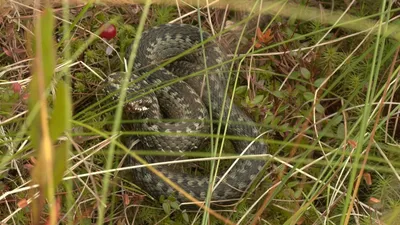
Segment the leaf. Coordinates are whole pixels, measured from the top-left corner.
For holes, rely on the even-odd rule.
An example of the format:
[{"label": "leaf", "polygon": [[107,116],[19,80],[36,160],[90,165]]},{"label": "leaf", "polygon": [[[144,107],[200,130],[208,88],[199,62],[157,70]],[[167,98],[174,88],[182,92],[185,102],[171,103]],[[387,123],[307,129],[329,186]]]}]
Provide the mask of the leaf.
[{"label": "leaf", "polygon": [[5,54],[10,57],[13,57],[12,52],[6,48],[4,47],[2,48]]},{"label": "leaf", "polygon": [[269,42],[273,39],[272,31],[273,30],[269,29],[265,32],[263,34],[261,30],[258,26],[256,32],[258,41],[264,44],[267,44]]},{"label": "leaf", "polygon": [[28,202],[26,198],[21,199],[19,202],[18,200],[17,206],[20,208],[26,208],[24,207],[28,206]]},{"label": "leaf", "polygon": [[249,104],[251,103],[250,99],[248,95],[246,95],[245,97],[245,101],[248,105]]},{"label": "leaf", "polygon": [[41,49],[38,49],[37,53],[41,56],[39,62],[41,69],[44,74],[45,82],[45,87],[47,88],[51,81],[55,66],[55,43],[53,39],[54,18],[50,8],[47,8],[44,12],[42,19],[40,20],[41,24],[41,36],[40,34],[41,41],[40,45]]},{"label": "leaf", "polygon": [[301,75],[306,79],[310,79],[311,74],[309,70],[307,68],[301,67],[300,70]]},{"label": "leaf", "polygon": [[381,200],[377,198],[373,197],[370,197],[369,202],[373,204],[376,204],[381,202]]},{"label": "leaf", "polygon": [[296,25],[295,23],[297,19],[298,15],[297,13],[293,13],[293,15],[292,13],[288,20],[288,24],[293,27],[297,26]]},{"label": "leaf", "polygon": [[185,221],[185,222],[189,223],[189,217],[187,213],[188,212],[184,212],[183,211],[182,216]]},{"label": "leaf", "polygon": [[369,173],[365,173],[364,172],[363,177],[367,185],[370,186],[372,185],[372,181],[371,174]]},{"label": "leaf", "polygon": [[174,201],[170,203],[170,206],[174,209],[179,209],[179,205],[178,202]]},{"label": "leaf", "polygon": [[339,138],[344,139],[345,137],[345,128],[343,123],[340,123],[337,129],[336,133]]},{"label": "leaf", "polygon": [[302,193],[302,189],[299,188],[299,189],[294,192],[294,197],[295,199],[299,199],[301,197]]},{"label": "leaf", "polygon": [[314,99],[314,94],[310,92],[305,92],[303,95],[305,99],[305,100],[309,101]]},{"label": "leaf", "polygon": [[276,90],[277,91],[273,91],[272,93],[275,97],[279,98],[283,98],[284,97],[284,93],[282,91]]},{"label": "leaf", "polygon": [[247,86],[240,86],[235,89],[235,94],[240,94],[238,95],[245,93],[247,89]]},{"label": "leaf", "polygon": [[64,173],[67,167],[68,151],[69,143],[68,141],[64,141],[58,146],[54,149],[54,169],[53,174],[54,178],[53,181],[56,187],[61,181],[64,175]]},{"label": "leaf", "polygon": [[[38,80],[38,76],[35,74],[33,74],[29,89],[28,108],[30,113],[34,113],[39,101]],[[34,115],[29,131],[30,139],[34,148],[37,149],[39,146],[41,129],[40,128],[39,112],[36,112],[36,115]]]},{"label": "leaf", "polygon": [[163,209],[166,214],[170,214],[171,210],[171,208],[169,204],[170,203],[164,202],[162,205]]},{"label": "leaf", "polygon": [[290,37],[291,36],[295,33],[294,32],[289,26],[285,26],[283,29],[285,33],[285,35]]},{"label": "leaf", "polygon": [[355,141],[350,139],[349,141],[348,139],[348,143],[353,149],[357,148],[358,143]]},{"label": "leaf", "polygon": [[299,90],[301,92],[306,92],[307,90],[308,89],[304,86],[300,84],[297,84],[296,86],[296,90]]},{"label": "leaf", "polygon": [[129,195],[127,194],[123,194],[122,197],[124,205],[126,206],[130,205],[131,201]]},{"label": "leaf", "polygon": [[320,104],[318,104],[314,107],[316,107],[316,111],[319,113],[323,114],[325,112],[325,108]]},{"label": "leaf", "polygon": [[271,126],[274,127],[278,126],[278,125],[282,120],[283,119],[279,116],[275,117],[271,122]]},{"label": "leaf", "polygon": [[299,185],[299,182],[297,181],[290,181],[292,182],[288,182],[287,185],[289,188],[295,187],[295,186]]},{"label": "leaf", "polygon": [[[42,14],[41,17],[36,25],[35,36],[36,40],[33,41],[37,44],[33,45],[35,52],[35,59],[33,67],[33,73],[32,80],[29,87],[29,99],[28,104],[30,113],[34,112],[36,114],[33,118],[32,123],[29,129],[32,143],[35,149],[39,149],[39,141],[41,137],[41,124],[39,119],[40,109],[38,111],[35,111],[40,100],[39,96],[45,92],[49,86],[53,73],[55,66],[55,54],[53,42],[53,32],[52,32],[54,24],[53,16],[50,8],[46,8]],[[38,84],[42,83],[43,86]]]},{"label": "leaf", "polygon": [[[39,198],[35,198],[32,204],[32,211],[31,216],[32,220],[32,224],[39,224],[45,197],[52,206],[54,202],[55,187],[53,178],[54,166],[54,158],[53,147],[50,136],[48,121],[48,105],[46,97],[53,75],[55,66],[55,51],[53,37],[54,20],[52,11],[50,7],[46,7],[39,17],[36,21],[34,46],[35,54],[32,72],[32,80],[29,89],[29,111],[32,121],[29,128],[29,132],[34,149],[37,151],[38,159],[32,171],[32,181],[40,186],[39,190],[40,192]],[[51,222],[54,225],[57,212],[55,207],[49,207]]]},{"label": "leaf", "polygon": [[285,190],[284,188],[283,195],[288,198],[292,198],[294,195],[294,191],[290,188],[286,188]]},{"label": "leaf", "polygon": [[254,43],[254,47],[257,49],[261,48],[263,46],[256,40],[254,39],[256,38],[252,38],[252,40]]},{"label": "leaf", "polygon": [[49,123],[51,140],[54,142],[66,129],[68,127],[68,123],[70,123],[71,115],[71,101],[69,88],[65,83],[64,81],[59,81],[57,85],[56,99],[55,100],[54,105],[54,109]]},{"label": "leaf", "polygon": [[171,196],[168,196],[168,200],[171,202],[173,202],[177,201],[175,197],[173,195],[169,195]]},{"label": "leaf", "polygon": [[259,27],[257,27],[256,34],[256,38],[253,37],[252,40],[254,44],[255,48],[261,48],[263,44],[267,44],[268,43],[273,39],[272,30],[270,29],[263,33]]},{"label": "leaf", "polygon": [[342,122],[343,116],[341,115],[337,115],[339,116],[335,116],[331,121],[332,126],[335,126],[341,122]]},{"label": "leaf", "polygon": [[293,71],[290,76],[292,79],[296,79],[299,78],[300,73],[297,71]]},{"label": "leaf", "polygon": [[320,78],[314,81],[314,86],[316,87],[320,87],[323,83],[325,80],[325,78]]},{"label": "leaf", "polygon": [[257,104],[261,103],[264,98],[264,95],[258,95],[252,100],[252,104],[256,105]]}]

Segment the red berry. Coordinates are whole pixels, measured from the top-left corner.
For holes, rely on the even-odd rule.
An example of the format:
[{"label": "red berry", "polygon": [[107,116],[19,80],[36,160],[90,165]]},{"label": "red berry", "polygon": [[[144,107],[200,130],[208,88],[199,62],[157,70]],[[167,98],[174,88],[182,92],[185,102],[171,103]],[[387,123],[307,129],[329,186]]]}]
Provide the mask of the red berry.
[{"label": "red berry", "polygon": [[29,99],[29,93],[25,93],[22,95],[22,99],[26,101],[27,100]]},{"label": "red berry", "polygon": [[21,93],[21,85],[18,83],[12,83],[12,88],[14,92],[15,93],[19,93],[17,94]]},{"label": "red berry", "polygon": [[117,32],[117,30],[115,26],[111,24],[107,25],[103,25],[102,29],[104,30],[100,33],[100,37],[101,37],[105,39],[109,40],[115,37]]}]

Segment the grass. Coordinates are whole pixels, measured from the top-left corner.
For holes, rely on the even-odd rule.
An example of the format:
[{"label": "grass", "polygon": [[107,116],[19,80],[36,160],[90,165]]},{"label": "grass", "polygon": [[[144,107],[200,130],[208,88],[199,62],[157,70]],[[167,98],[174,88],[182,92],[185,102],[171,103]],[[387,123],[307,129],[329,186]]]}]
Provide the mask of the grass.
[{"label": "grass", "polygon": [[[398,4],[384,1],[321,1],[317,4],[310,1],[291,2],[275,1],[268,4],[257,1],[243,5],[232,1],[230,6],[206,4],[197,5],[190,1],[162,5],[136,4],[98,4],[66,5],[48,10],[24,3],[5,0],[0,12],[5,18],[0,20],[0,163],[0,221],[7,224],[94,224],[377,224],[398,224],[400,207],[399,172],[400,109],[399,70],[399,35],[394,31],[399,29]],[[121,136],[143,134],[147,133],[122,129],[133,121],[120,120],[123,101],[112,101],[99,90],[107,75],[116,71],[132,70],[132,60],[124,62],[123,57],[130,44],[137,40],[143,30],[169,22],[179,22],[197,25],[201,24],[228,52],[231,78],[229,93],[234,94],[234,103],[240,106],[262,127],[262,140],[269,144],[268,169],[252,187],[247,198],[228,210],[212,210],[207,208],[197,211],[183,210],[172,196],[154,200],[129,179],[129,170],[134,169],[121,163],[127,156],[162,155],[172,157],[181,156],[157,151],[130,151],[120,140]],[[230,140],[245,139],[221,134],[213,134],[212,144],[224,145],[224,153],[200,151],[186,153],[187,161],[174,160],[176,168],[187,173],[208,174],[216,168],[211,159],[221,159],[218,170],[228,168],[238,156],[232,153]],[[99,38],[100,28],[104,23],[113,23],[118,29],[117,37],[108,41]],[[268,12],[268,16],[258,11]]]}]

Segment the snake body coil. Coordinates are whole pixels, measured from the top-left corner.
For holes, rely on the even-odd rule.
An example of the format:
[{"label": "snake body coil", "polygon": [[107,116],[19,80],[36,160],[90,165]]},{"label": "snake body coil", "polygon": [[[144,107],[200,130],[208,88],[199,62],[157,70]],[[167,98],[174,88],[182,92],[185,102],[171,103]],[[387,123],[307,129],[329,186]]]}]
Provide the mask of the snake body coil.
[{"label": "snake body coil", "polygon": [[[138,75],[144,75],[144,80],[132,84],[127,91],[127,98],[139,95],[147,90],[149,86],[160,86],[169,82],[172,83],[160,88],[156,88],[150,95],[143,95],[135,101],[127,104],[126,114],[132,113],[130,117],[142,117],[150,120],[137,127],[142,130],[168,133],[210,133],[209,124],[204,121],[209,119],[209,113],[213,119],[219,121],[221,114],[223,126],[220,131],[224,132],[224,124],[227,124],[227,134],[240,137],[255,138],[260,134],[253,121],[235,105],[230,107],[230,98],[224,98],[227,82],[227,69],[223,64],[225,57],[217,44],[211,41],[202,46],[198,45],[211,36],[190,25],[169,24],[153,28],[147,31],[143,32],[136,55],[132,80],[138,79]],[[240,198],[263,167],[265,162],[261,160],[240,159],[212,192],[211,200],[230,200]],[[145,149],[160,149],[166,151],[186,151],[195,149],[205,140],[194,135],[148,135],[139,137]],[[198,200],[204,200],[209,186],[209,176],[196,176],[173,170],[167,166],[155,167],[166,176]],[[174,195],[181,202],[187,201],[187,199],[146,168],[132,169],[135,183],[154,197]],[[235,140],[233,144],[237,153],[246,155],[255,154],[265,154],[267,150],[267,145],[257,141],[253,143],[249,141]],[[191,49],[189,53],[160,68],[157,68],[161,63],[184,52]],[[182,122],[170,123],[160,121],[164,115],[182,119]],[[154,157],[146,156],[145,159],[150,163],[156,161]],[[220,173],[216,180],[217,184],[224,173]],[[139,164],[135,160],[130,159],[129,164]],[[229,124],[224,122],[229,114]],[[192,50],[191,48],[196,45],[200,47]],[[183,80],[176,82],[177,78],[184,78]],[[204,72],[205,65],[210,69]],[[129,58],[130,52],[129,50],[126,57]],[[118,75],[110,78],[118,79]],[[202,70],[204,73],[195,73]],[[205,73],[208,78],[208,83],[205,77]],[[114,84],[114,89],[119,87]]]}]

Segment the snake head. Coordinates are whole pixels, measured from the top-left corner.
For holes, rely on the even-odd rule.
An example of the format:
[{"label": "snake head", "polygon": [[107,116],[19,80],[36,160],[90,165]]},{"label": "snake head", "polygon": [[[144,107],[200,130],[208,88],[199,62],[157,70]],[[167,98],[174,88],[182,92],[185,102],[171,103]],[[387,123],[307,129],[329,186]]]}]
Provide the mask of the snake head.
[{"label": "snake head", "polygon": [[125,104],[125,108],[128,112],[139,113],[143,113],[149,110],[152,104],[148,98],[142,98],[131,101],[130,101]]},{"label": "snake head", "polygon": [[[126,101],[124,107],[125,112],[136,114],[144,114],[148,111],[154,106],[153,102],[157,100],[154,94],[148,94],[144,95],[142,89],[143,85],[147,85],[147,82],[141,81],[142,82],[132,84],[127,87],[126,94]],[[124,73],[122,72],[117,72],[109,75],[105,81],[105,92],[112,95],[113,100],[118,100],[121,89],[121,80],[123,79]],[[136,76],[133,77],[136,78]]]}]

